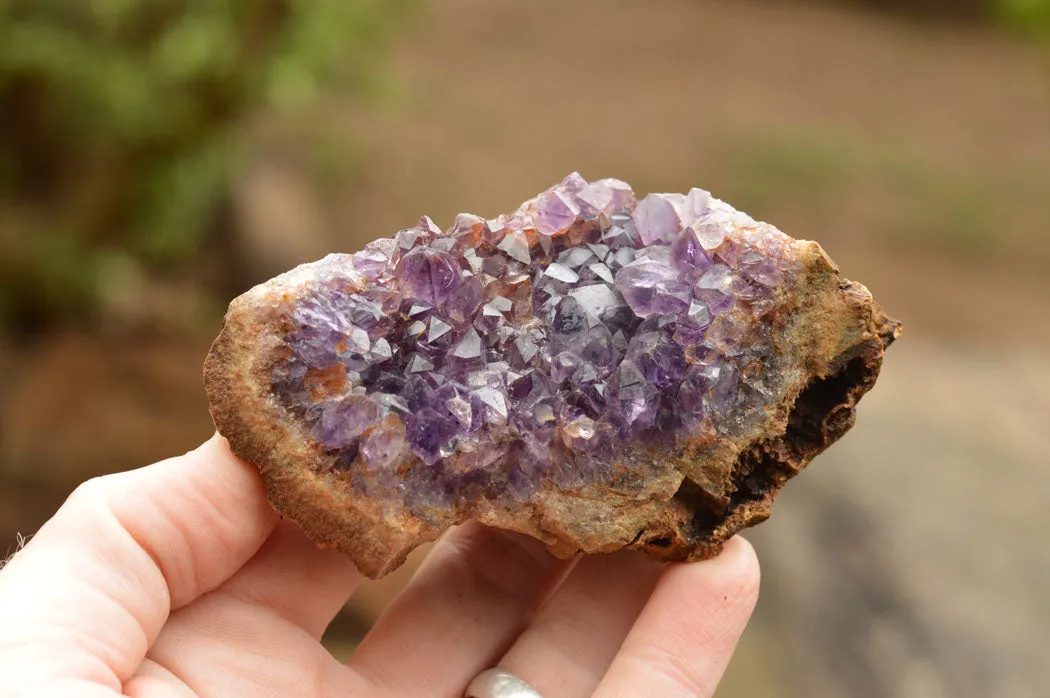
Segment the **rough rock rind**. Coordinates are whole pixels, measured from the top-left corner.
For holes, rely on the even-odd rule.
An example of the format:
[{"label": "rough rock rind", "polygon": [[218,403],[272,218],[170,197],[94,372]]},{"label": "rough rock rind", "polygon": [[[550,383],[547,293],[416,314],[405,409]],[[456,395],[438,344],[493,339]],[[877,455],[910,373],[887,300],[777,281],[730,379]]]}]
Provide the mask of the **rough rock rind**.
[{"label": "rough rock rind", "polygon": [[844,279],[817,243],[799,241],[797,251],[798,270],[785,297],[765,321],[772,327],[773,353],[766,365],[772,396],[760,409],[751,409],[737,428],[666,444],[630,447],[605,478],[565,488],[545,479],[524,502],[497,496],[424,511],[377,501],[351,485],[350,478],[308,430],[273,396],[272,369],[287,357],[288,310],[314,282],[316,264],[304,265],[261,285],[234,300],[205,364],[205,381],[214,422],[239,457],[258,466],[272,503],[281,514],[297,523],[316,543],[344,551],[365,575],[377,579],[401,565],[414,547],[436,538],[449,527],[471,518],[491,526],[522,532],[544,541],[553,554],[564,556],[637,548],[654,558],[671,561],[704,559],[717,554],[732,535],[769,517],[772,503],[781,486],[854,425],[856,401],[875,383],[886,347],[900,335],[900,324],[886,317],[864,286]]}]

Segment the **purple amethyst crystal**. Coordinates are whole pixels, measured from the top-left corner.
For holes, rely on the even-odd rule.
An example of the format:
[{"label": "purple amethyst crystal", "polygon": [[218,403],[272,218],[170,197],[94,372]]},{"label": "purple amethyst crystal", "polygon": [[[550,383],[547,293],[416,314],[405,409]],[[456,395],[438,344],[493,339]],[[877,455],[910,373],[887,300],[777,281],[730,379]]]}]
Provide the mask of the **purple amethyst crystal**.
[{"label": "purple amethyst crystal", "polygon": [[280,403],[310,423],[317,444],[346,456],[337,461],[351,469],[355,486],[382,492],[416,511],[478,497],[526,499],[547,480],[575,486],[606,477],[613,462],[636,441],[670,444],[701,434],[716,434],[738,416],[745,396],[762,384],[740,378],[767,359],[761,319],[775,306],[778,285],[794,271],[794,242],[770,226],[757,224],[698,188],[684,195],[651,194],[638,201],[627,183],[612,178],[588,182],[575,172],[510,214],[491,219],[461,213],[444,233],[428,218],[351,256],[333,256],[318,265],[316,283],[288,310],[287,355],[274,370],[273,390]]},{"label": "purple amethyst crystal", "polygon": [[656,331],[637,335],[630,341],[625,358],[639,368],[645,378],[661,389],[667,389],[679,384],[687,368],[687,362],[683,349],[664,332]]},{"label": "purple amethyst crystal", "polygon": [[633,214],[634,222],[644,245],[669,244],[675,240],[682,227],[682,222],[678,202],[674,198],[681,195],[650,194],[639,203]]},{"label": "purple amethyst crystal", "polygon": [[324,410],[317,440],[328,448],[337,449],[356,443],[358,437],[378,419],[379,407],[371,398],[363,396],[350,396]]},{"label": "purple amethyst crystal", "polygon": [[590,213],[611,215],[615,213],[628,213],[635,206],[635,197],[631,188],[627,183],[617,179],[607,178],[587,184],[577,195],[577,199],[583,207]]},{"label": "purple amethyst crystal", "polygon": [[427,465],[432,465],[440,459],[442,448],[449,440],[456,436],[459,430],[455,421],[430,408],[424,408],[418,412],[411,414],[407,417],[407,439],[413,450]]},{"label": "purple amethyst crystal", "polygon": [[461,283],[460,266],[456,258],[447,252],[421,247],[412,250],[402,257],[397,267],[396,274],[407,297],[432,304],[439,304],[447,300]]},{"label": "purple amethyst crystal", "polygon": [[728,310],[734,302],[735,283],[739,278],[725,265],[716,264],[709,269],[696,283],[691,297],[707,306],[710,312],[717,314]]},{"label": "purple amethyst crystal", "polygon": [[671,258],[676,268],[685,276],[694,277],[701,275],[709,269],[712,263],[711,257],[702,245],[693,228],[689,227],[672,243],[670,250]]},{"label": "purple amethyst crystal", "polygon": [[653,258],[646,257],[633,262],[622,268],[616,275],[615,285],[627,303],[638,317],[644,318],[656,314],[677,314],[687,309],[690,298],[689,283],[678,270],[666,263]]},{"label": "purple amethyst crystal", "polygon": [[544,235],[553,236],[568,229],[574,223],[579,212],[579,206],[572,194],[559,188],[555,188],[541,195],[536,205],[535,215],[534,219],[537,232]]},{"label": "purple amethyst crystal", "polygon": [[619,423],[623,430],[627,441],[633,440],[640,431],[654,424],[661,397],[659,388],[647,380],[640,367],[626,359],[618,368],[614,376],[610,387],[615,397],[611,414],[612,418]]},{"label": "purple amethyst crystal", "polygon": [[401,419],[391,414],[373,428],[363,440],[360,446],[360,453],[365,471],[387,471],[398,462],[406,444],[406,431],[404,423]]}]

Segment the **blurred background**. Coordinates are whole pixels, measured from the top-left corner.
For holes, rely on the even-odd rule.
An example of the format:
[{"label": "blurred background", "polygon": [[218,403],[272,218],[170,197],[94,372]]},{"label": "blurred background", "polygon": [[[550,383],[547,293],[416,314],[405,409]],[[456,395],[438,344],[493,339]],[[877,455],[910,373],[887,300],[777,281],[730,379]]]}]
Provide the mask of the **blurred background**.
[{"label": "blurred background", "polygon": [[[865,282],[907,331],[889,353],[882,379],[861,406],[858,426],[780,495],[772,522],[749,533],[765,563],[762,600],[719,696],[1036,697],[1050,691],[1050,260],[1050,0],[712,1],[313,0],[0,0],[0,558],[39,527],[79,481],[186,451],[212,432],[199,369],[229,298],[273,274],[331,251],[352,251],[429,213],[443,226],[461,209],[494,217],[576,169],[589,178],[619,176],[643,192],[703,188],[794,236],[820,240],[848,277]],[[328,633],[334,652],[347,653],[419,560],[362,592]]]}]

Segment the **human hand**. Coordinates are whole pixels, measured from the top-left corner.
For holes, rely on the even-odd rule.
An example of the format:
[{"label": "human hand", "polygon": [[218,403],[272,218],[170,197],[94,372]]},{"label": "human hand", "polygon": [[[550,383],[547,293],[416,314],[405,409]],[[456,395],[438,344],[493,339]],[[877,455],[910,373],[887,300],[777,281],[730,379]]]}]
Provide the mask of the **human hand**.
[{"label": "human hand", "polygon": [[362,578],[343,555],[320,549],[270,508],[256,470],[236,459],[218,435],[193,452],[151,466],[86,482],[0,573],[0,696],[100,698],[123,695],[143,698],[189,696],[460,696],[474,675],[495,664],[523,678],[548,698],[579,696],[711,696],[758,598],[758,565],[751,547],[741,537],[731,540],[719,558],[694,564],[659,565],[631,552],[561,561],[551,557],[536,540],[472,524],[460,526],[438,542],[416,575],[343,666],[319,643],[323,632]]}]

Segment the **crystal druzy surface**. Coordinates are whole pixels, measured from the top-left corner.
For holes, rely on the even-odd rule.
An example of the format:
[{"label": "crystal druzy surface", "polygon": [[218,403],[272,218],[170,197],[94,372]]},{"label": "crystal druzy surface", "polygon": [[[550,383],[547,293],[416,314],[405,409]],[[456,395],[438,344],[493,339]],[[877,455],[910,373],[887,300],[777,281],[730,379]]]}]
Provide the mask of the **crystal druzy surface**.
[{"label": "crystal druzy surface", "polygon": [[273,504],[318,542],[344,550],[369,577],[395,569],[413,547],[470,518],[540,538],[558,555],[636,547],[660,559],[683,560],[713,556],[735,531],[765,519],[779,487],[853,425],[856,401],[874,384],[886,348],[900,332],[861,285],[845,280],[816,243],[795,240],[702,191],[637,197],[628,184],[615,178],[587,182],[575,172],[510,213],[487,219],[462,213],[443,231],[428,217],[353,254],[334,254],[276,277],[235,299],[205,365],[205,381],[216,425],[238,455],[258,466]]},{"label": "crystal druzy surface", "polygon": [[638,201],[628,184],[612,178],[589,183],[574,173],[512,213],[488,220],[462,213],[445,232],[427,218],[352,255],[331,255],[318,266],[315,288],[295,300],[287,336],[288,357],[273,368],[274,396],[308,425],[314,440],[351,474],[355,486],[375,497],[393,498],[415,509],[446,507],[463,498],[511,496],[525,499],[546,479],[564,487],[606,479],[624,448],[640,443],[657,446],[718,431],[765,394],[763,366],[771,357],[768,316],[777,307],[778,285],[798,267],[794,241],[771,226],[757,223],[699,188],[685,194],[651,194]]}]

